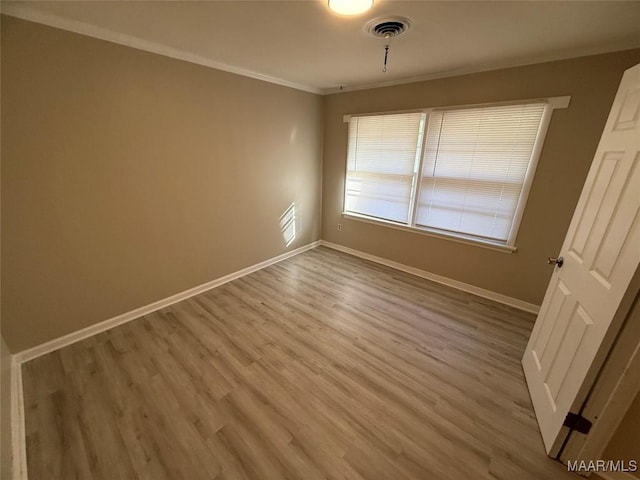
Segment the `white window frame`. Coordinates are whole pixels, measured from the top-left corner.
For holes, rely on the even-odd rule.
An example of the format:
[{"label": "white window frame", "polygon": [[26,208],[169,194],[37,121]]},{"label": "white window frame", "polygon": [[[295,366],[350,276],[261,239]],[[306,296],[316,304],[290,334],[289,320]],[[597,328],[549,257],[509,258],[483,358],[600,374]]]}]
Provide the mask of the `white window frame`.
[{"label": "white window frame", "polygon": [[[425,131],[428,127],[429,113],[436,112],[473,108],[536,103],[544,103],[546,107],[543,113],[538,134],[532,151],[531,160],[527,169],[522,187],[522,192],[515,210],[512,225],[506,242],[502,242],[475,236],[416,225],[416,210],[415,205],[419,197],[421,181],[417,183],[410,207],[410,223],[406,224],[346,211],[346,180],[348,172],[348,162],[345,160],[345,186],[343,190],[343,199],[342,216],[346,218],[396,229],[450,240],[458,242],[510,253],[517,251],[515,243],[539,159],[554,109],[568,108],[571,96],[560,96],[555,97],[466,105],[380,112],[353,114],[344,116],[343,121],[348,124],[353,117],[397,114],[404,113],[423,113],[427,115]],[[419,169],[421,173],[426,137],[425,133],[422,143]]]}]

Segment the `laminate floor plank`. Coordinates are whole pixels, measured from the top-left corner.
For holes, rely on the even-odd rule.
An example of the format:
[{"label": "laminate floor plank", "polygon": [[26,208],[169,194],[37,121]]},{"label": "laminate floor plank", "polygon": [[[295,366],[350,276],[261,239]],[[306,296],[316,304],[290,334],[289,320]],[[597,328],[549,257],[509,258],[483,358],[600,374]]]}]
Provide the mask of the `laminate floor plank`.
[{"label": "laminate floor plank", "polygon": [[519,362],[535,318],[530,314],[342,253],[319,247],[29,362],[23,366],[28,471],[30,480],[107,479],[175,480],[432,480],[557,480],[579,478],[545,455]]}]

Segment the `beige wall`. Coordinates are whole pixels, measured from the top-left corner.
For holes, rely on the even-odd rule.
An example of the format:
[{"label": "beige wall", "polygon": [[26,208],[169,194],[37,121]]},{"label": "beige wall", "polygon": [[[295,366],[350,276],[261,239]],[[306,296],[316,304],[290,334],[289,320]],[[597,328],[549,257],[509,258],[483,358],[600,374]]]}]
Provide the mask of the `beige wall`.
[{"label": "beige wall", "polygon": [[4,338],[0,337],[0,479],[11,479],[12,467],[11,404],[11,366],[10,353],[4,340]]},{"label": "beige wall", "polygon": [[[636,460],[640,469],[640,394],[638,394],[626,414],[623,420],[606,448],[602,458],[606,460],[623,460],[627,462],[631,460]],[[635,476],[640,479],[640,471],[636,471]]]},{"label": "beige wall", "polygon": [[[2,17],[2,241],[3,335],[14,352],[25,349],[187,289],[287,251],[279,227],[279,216],[295,201],[298,219],[298,237],[289,250],[321,238],[390,259],[539,305],[551,272],[544,259],[559,250],[623,70],[640,61],[640,50],[635,50],[397,86],[332,95],[326,98],[148,53],[8,17]],[[341,218],[347,129],[341,118],[345,114],[433,106],[489,102],[571,94],[570,109],[555,111],[517,240],[518,253],[509,254]]]},{"label": "beige wall", "polygon": [[[2,334],[14,353],[220,277],[318,239],[320,227],[322,100],[319,96],[215,70],[13,18],[2,17]],[[288,249],[280,232],[279,217],[294,202],[297,208],[298,236]]]},{"label": "beige wall", "polygon": [[[558,254],[624,69],[640,62],[640,50],[628,51],[396,86],[337,94],[325,98],[324,160],[323,171],[323,239],[536,304],[540,304],[552,271],[545,261],[546,257]],[[343,218],[341,214],[343,198],[347,135],[347,124],[343,123],[342,115],[439,106],[470,104],[556,96],[567,95],[572,96],[570,108],[554,112],[517,239],[518,253],[509,254]],[[337,230],[337,223],[342,223],[342,231]]]}]

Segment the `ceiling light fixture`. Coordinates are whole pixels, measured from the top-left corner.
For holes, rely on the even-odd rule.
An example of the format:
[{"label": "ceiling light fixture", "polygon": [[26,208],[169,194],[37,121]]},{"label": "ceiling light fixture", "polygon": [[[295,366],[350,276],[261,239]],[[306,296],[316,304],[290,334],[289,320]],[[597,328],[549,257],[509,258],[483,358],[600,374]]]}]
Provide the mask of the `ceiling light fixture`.
[{"label": "ceiling light fixture", "polygon": [[357,15],[365,12],[373,6],[374,0],[328,0],[328,6],[335,12],[341,15]]}]

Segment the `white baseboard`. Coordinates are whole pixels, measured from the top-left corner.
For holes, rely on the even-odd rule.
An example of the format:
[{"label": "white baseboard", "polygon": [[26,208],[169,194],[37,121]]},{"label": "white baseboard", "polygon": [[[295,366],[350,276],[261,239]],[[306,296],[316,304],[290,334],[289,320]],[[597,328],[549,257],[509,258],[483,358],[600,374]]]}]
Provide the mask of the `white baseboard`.
[{"label": "white baseboard", "polygon": [[538,314],[540,306],[469,284],[413,267],[347,247],[327,241],[321,240],[321,245],[377,263],[439,283],[466,292],[488,299],[531,313]]},{"label": "white baseboard", "polygon": [[12,474],[13,480],[27,480],[26,447],[25,422],[21,363],[17,362],[15,356],[11,356],[11,390],[10,394],[11,436],[12,462]]},{"label": "white baseboard", "polygon": [[[433,281],[523,310],[537,314],[539,306],[422,270],[326,241],[320,240],[217,279],[123,314],[117,316],[37,346],[12,355],[12,368],[11,377],[12,385],[11,398],[12,420],[13,476],[15,480],[27,480],[25,421],[22,379],[22,364],[31,360],[150,313],[224,284],[314,248],[321,245]],[[612,477],[602,477],[606,480],[635,480],[634,477]]]},{"label": "white baseboard", "polygon": [[320,245],[320,240],[311,243],[235,272],[152,303],[95,324],[34,347],[24,350],[13,355],[14,362],[21,364],[74,343],[138,318],[214,288],[304,252]]},{"label": "white baseboard", "polygon": [[311,243],[225,276],[117,316],[37,346],[17,353],[11,356],[11,407],[12,455],[13,480],[28,480],[26,453],[26,440],[25,417],[22,378],[22,364],[31,360],[140,317],[234,280],[314,248],[321,244],[320,240]]}]

